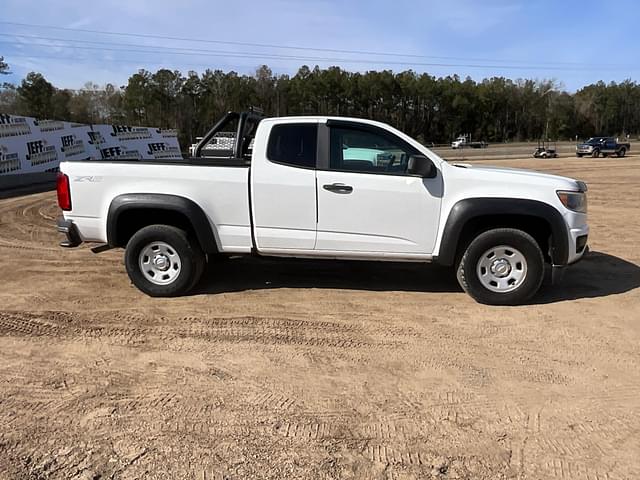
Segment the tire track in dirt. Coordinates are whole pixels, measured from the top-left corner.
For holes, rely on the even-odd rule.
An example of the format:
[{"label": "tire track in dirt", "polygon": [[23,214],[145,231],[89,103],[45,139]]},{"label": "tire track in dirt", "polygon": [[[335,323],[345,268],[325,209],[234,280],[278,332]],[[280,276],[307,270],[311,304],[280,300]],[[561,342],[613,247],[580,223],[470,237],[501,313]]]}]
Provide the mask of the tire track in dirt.
[{"label": "tire track in dirt", "polygon": [[545,478],[556,478],[564,480],[623,480],[623,476],[611,475],[607,472],[601,469],[579,461],[575,461],[559,458],[553,458],[546,461],[534,471]]},{"label": "tire track in dirt", "polygon": [[76,337],[120,339],[125,344],[143,343],[151,338],[166,342],[182,338],[192,338],[217,343],[255,343],[269,345],[294,345],[319,348],[325,347],[347,349],[379,347],[398,347],[404,344],[400,341],[389,341],[371,338],[366,331],[353,326],[347,326],[326,322],[317,323],[276,317],[262,317],[200,318],[197,324],[193,318],[188,326],[181,326],[187,323],[184,318],[178,319],[174,325],[165,324],[164,326],[140,325],[141,316],[120,314],[115,319],[132,325],[111,326],[109,323],[100,325],[99,321],[109,320],[104,313],[97,315],[85,314],[81,315],[64,312],[0,312],[0,331],[7,333],[30,336],[53,335]]},{"label": "tire track in dirt", "polygon": [[56,239],[54,216],[57,211],[54,194],[45,193],[26,197],[20,197],[0,202],[0,244],[4,247],[28,250],[55,251],[54,248],[43,247],[41,239]]},{"label": "tire track in dirt", "polygon": [[[355,430],[349,427],[323,422],[310,423],[303,421],[287,424],[284,436],[294,438],[345,440],[365,440],[398,439],[397,429],[383,423],[359,427]],[[25,314],[22,319],[17,313],[0,315],[0,325],[9,325],[19,332],[35,335],[48,334],[60,334],[60,326],[78,335],[78,329],[72,326],[82,322],[79,318],[64,312],[44,312],[40,314]],[[189,329],[179,329],[169,335],[202,337],[210,333],[210,326],[215,325],[226,332],[230,324],[232,331],[239,330],[244,333],[257,325],[263,331],[270,329],[277,329],[284,325],[287,329],[303,326],[301,322],[284,318],[231,317],[207,319],[212,325],[198,325]],[[465,424],[459,413],[478,410],[486,415],[486,408],[493,406],[492,402],[476,401],[468,392],[456,391],[439,392],[427,405],[432,409],[442,407],[440,415],[436,415],[438,421],[446,420],[456,424]],[[154,409],[170,409],[175,399],[175,395],[166,395],[154,400],[147,395],[136,399],[123,400],[119,404],[124,411],[132,413]],[[255,403],[274,411],[289,409],[294,402],[288,397],[272,393],[267,393],[253,399]],[[98,327],[88,329],[80,329],[80,335],[85,336],[88,332],[100,335],[125,337],[132,332],[131,328],[108,328],[104,330]],[[162,330],[157,327],[138,328],[134,327],[133,332],[142,335],[150,336],[152,332]],[[198,431],[211,433],[211,429],[197,426],[189,426],[185,423],[177,430]],[[411,452],[403,452],[399,454],[394,453],[385,458],[387,462],[398,463],[404,454],[411,456]],[[117,319],[141,321],[147,317],[140,314],[135,315],[121,314]],[[321,325],[316,325],[312,322],[307,322],[304,326],[336,329],[334,324],[325,322]],[[58,319],[59,325],[38,322],[39,317]],[[340,439],[339,432],[349,431],[349,434]],[[424,406],[425,402],[415,402],[414,407]],[[353,332],[356,328],[350,327],[346,330]],[[462,408],[462,410],[448,408],[452,406]],[[337,412],[337,416],[344,416],[344,412]],[[538,418],[536,430],[540,430]],[[36,404],[35,409],[44,405]],[[215,371],[213,376],[220,377]],[[552,449],[551,453],[559,454]],[[393,430],[397,435],[391,435]]]},{"label": "tire track in dirt", "polygon": [[36,315],[23,312],[0,312],[0,334],[14,334],[28,336],[57,336],[61,335],[63,329],[58,324],[45,320],[46,315]]},{"label": "tire track in dirt", "polygon": [[299,438],[310,440],[322,440],[326,439],[335,440],[405,440],[408,436],[415,437],[419,436],[418,431],[413,429],[408,426],[391,422],[359,423],[355,421],[347,424],[343,411],[337,418],[342,418],[341,422],[314,421],[302,419],[297,422],[289,422],[273,425],[276,433],[288,438]]}]

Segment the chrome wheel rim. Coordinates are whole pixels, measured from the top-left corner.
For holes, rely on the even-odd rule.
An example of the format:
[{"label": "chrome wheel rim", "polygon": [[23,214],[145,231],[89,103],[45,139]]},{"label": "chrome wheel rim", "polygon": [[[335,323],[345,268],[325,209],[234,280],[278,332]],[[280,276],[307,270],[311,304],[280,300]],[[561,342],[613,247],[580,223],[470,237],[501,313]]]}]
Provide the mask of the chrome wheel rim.
[{"label": "chrome wheel rim", "polygon": [[510,246],[502,245],[487,250],[479,259],[477,265],[477,275],[482,285],[490,291],[500,293],[507,293],[515,290],[520,287],[525,280],[527,273],[527,264],[525,256],[518,250]]},{"label": "chrome wheel rim", "polygon": [[139,267],[146,280],[156,285],[168,285],[177,279],[181,271],[181,260],[175,249],[165,242],[153,242],[145,246],[141,251],[139,255]]}]

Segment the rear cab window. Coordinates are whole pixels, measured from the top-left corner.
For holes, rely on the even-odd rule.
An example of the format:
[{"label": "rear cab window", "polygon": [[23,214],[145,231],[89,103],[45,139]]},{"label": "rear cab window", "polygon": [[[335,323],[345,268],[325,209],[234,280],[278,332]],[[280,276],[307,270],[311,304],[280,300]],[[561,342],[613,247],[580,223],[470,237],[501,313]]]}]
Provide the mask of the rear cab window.
[{"label": "rear cab window", "polygon": [[315,168],[317,157],[317,145],[318,127],[317,123],[285,123],[272,126],[268,143],[267,152],[267,159],[273,162],[300,168]]}]

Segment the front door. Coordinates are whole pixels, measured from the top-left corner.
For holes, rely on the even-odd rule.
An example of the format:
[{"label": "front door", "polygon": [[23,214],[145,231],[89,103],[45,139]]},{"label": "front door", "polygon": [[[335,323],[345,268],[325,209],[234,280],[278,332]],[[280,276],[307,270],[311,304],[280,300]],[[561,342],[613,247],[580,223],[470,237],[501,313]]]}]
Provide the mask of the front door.
[{"label": "front door", "polygon": [[372,127],[345,124],[329,126],[329,156],[328,169],[317,170],[318,221],[316,245],[316,251],[344,251],[365,254],[385,253],[401,255],[432,254],[436,239],[442,192],[442,180],[440,172],[435,178],[421,178],[405,174],[410,154],[418,154],[414,147],[388,132]]}]

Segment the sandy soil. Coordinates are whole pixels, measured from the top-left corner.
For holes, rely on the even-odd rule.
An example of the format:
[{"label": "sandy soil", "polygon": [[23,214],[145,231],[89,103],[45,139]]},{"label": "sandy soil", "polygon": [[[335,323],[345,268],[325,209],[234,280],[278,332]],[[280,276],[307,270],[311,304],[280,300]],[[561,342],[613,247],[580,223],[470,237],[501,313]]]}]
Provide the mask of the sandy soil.
[{"label": "sandy soil", "polygon": [[246,478],[443,479],[640,479],[640,287],[640,159],[573,160],[507,160],[499,164],[551,171],[584,179],[590,184],[591,255],[568,272],[560,288],[547,287],[529,306],[506,308],[481,306],[460,291],[451,272],[430,266],[238,259],[212,266],[197,294],[178,299],[150,299],[132,287],[123,268],[121,250],[94,255],[85,247],[70,251],[57,248],[55,194],[48,192],[0,200],[0,256],[3,276],[0,291],[0,478],[242,479]]}]

